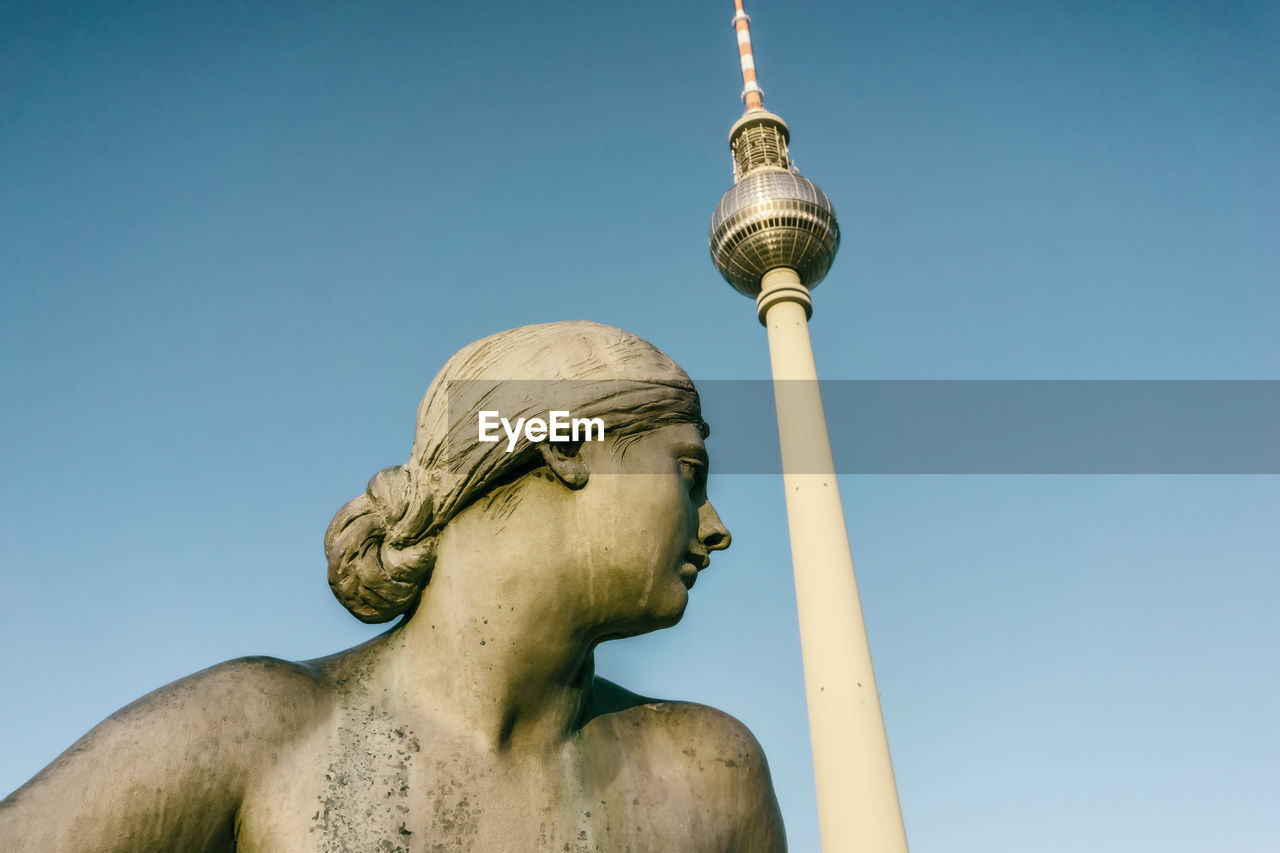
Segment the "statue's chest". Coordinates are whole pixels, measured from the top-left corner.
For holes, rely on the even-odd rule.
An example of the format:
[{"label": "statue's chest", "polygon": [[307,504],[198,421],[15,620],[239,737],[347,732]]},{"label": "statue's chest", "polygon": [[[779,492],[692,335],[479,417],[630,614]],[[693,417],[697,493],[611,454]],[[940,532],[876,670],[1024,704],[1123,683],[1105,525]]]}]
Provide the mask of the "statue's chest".
[{"label": "statue's chest", "polygon": [[651,850],[680,817],[656,778],[631,772],[624,757],[583,744],[552,758],[531,762],[477,754],[472,745],[451,742],[447,736],[415,732],[411,727],[369,721],[313,737],[288,758],[278,762],[276,771],[253,791],[242,813],[239,850],[285,853],[308,851],[538,851]]}]

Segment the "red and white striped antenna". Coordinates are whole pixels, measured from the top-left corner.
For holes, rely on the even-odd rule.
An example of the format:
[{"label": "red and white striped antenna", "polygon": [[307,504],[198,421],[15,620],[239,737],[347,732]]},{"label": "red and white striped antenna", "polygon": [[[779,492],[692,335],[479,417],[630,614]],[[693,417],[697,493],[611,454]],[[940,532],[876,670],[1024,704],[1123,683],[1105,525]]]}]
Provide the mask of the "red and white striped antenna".
[{"label": "red and white striped antenna", "polygon": [[734,0],[736,9],[732,22],[736,31],[744,86],[742,97],[747,111],[763,110],[762,96],[764,91],[758,86],[751,45],[749,28],[750,18],[744,11],[742,0]]}]

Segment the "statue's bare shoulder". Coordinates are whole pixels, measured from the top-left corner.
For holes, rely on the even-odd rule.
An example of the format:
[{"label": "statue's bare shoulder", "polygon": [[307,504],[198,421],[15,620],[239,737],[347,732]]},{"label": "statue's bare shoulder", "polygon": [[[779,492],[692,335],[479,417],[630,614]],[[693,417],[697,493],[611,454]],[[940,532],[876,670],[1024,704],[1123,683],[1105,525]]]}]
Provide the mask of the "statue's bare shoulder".
[{"label": "statue's bare shoulder", "polygon": [[693,702],[660,700],[639,695],[598,676],[589,712],[595,715],[588,725],[603,725],[624,741],[630,737],[643,737],[647,749],[632,751],[627,760],[644,763],[647,778],[683,780],[683,789],[670,791],[672,798],[688,797],[704,812],[710,824],[726,820],[731,824],[731,849],[749,851],[785,851],[785,833],[763,748],[748,727],[732,715],[712,707]]},{"label": "statue's bare shoulder", "polygon": [[267,657],[248,657],[219,664],[155,690],[111,715],[69,748],[37,776],[0,803],[0,834],[8,851],[86,849],[86,838],[94,850],[188,849],[193,850],[234,850],[235,819],[246,785],[267,759],[288,752],[288,742],[326,716],[332,694],[326,675],[314,667]]}]

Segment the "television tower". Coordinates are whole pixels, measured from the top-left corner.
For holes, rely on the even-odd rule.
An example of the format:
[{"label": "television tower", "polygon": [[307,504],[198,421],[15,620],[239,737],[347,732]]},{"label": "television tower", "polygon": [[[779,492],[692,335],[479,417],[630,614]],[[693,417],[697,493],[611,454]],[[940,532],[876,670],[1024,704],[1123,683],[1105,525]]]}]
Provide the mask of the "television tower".
[{"label": "television tower", "polygon": [[739,292],[756,300],[758,320],[767,327],[774,384],[802,648],[822,845],[830,853],[906,853],[907,843],[871,659],[807,325],[813,309],[809,291],[825,277],[837,252],[840,236],[836,217],[828,197],[812,182],[796,173],[788,154],[789,128],[780,117],[764,109],[750,42],[749,19],[740,0],[735,0],[734,18],[743,78],[745,113],[730,127],[729,142],[734,161],[734,185],[725,193],[712,215],[709,240],[712,259],[722,276]]}]

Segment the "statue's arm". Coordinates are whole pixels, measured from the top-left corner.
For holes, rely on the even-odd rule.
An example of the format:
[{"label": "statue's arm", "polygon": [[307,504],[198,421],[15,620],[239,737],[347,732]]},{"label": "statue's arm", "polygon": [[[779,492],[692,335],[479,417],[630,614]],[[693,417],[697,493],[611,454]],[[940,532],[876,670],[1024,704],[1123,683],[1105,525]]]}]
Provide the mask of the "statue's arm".
[{"label": "statue's arm", "polygon": [[233,851],[236,818],[246,787],[292,733],[312,720],[323,705],[324,680],[304,666],[263,658],[250,658],[227,662],[166,686],[129,705],[98,725],[25,785],[0,802],[0,848],[11,853],[73,851]]}]

